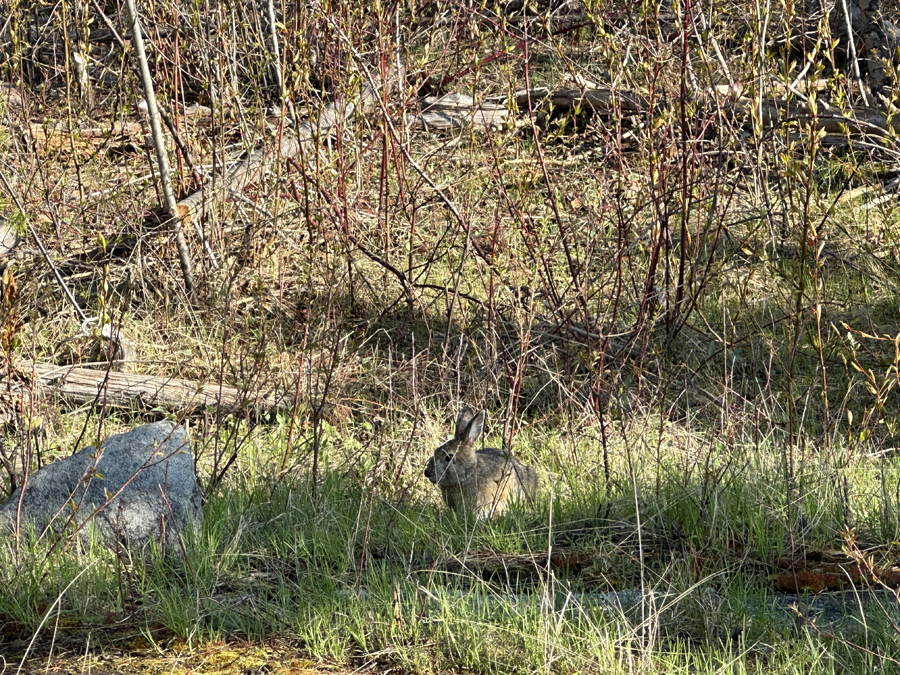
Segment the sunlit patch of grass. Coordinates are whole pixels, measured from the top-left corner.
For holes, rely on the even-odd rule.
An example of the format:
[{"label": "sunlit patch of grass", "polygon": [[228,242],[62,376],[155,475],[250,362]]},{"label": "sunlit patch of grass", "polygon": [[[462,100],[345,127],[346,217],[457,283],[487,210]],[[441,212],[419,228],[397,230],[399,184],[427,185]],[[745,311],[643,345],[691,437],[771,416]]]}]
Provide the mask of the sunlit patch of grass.
[{"label": "sunlit patch of grass", "polygon": [[[269,432],[255,436],[241,468],[207,501],[204,528],[195,540],[186,532],[188,556],[135,564],[127,571],[92,554],[87,558],[68,554],[40,559],[37,547],[22,541],[32,560],[4,584],[2,613],[17,625],[36,627],[55,594],[76,579],[66,592],[67,621],[83,621],[110,611],[125,615],[136,598],[141,598],[140,620],[162,624],[194,646],[236,635],[256,639],[275,633],[297,636],[311,657],[341,664],[374,658],[408,666],[525,672],[551,664],[555,671],[628,672],[637,658],[649,672],[730,661],[752,672],[760,658],[772,672],[792,672],[798,662],[815,669],[825,645],[814,633],[796,640],[775,611],[767,618],[771,595],[765,577],[782,548],[786,522],[772,508],[779,480],[777,463],[756,463],[752,472],[723,473],[705,500],[703,484],[677,485],[669,480],[657,495],[643,476],[637,504],[621,485],[608,492],[584,477],[563,495],[545,496],[534,510],[522,508],[492,522],[473,523],[430,502],[388,499],[353,481],[350,473],[331,470],[314,489],[306,476],[288,476],[273,484],[270,473],[259,471],[254,454],[278,457],[278,439]],[[824,542],[838,515],[821,507],[836,500],[826,476],[817,493],[807,492],[803,503],[818,504],[814,528]],[[506,574],[446,564],[458,555],[487,553],[509,562]],[[593,560],[577,569],[580,558],[570,558],[571,568],[522,565],[520,556],[538,555],[554,549]],[[637,606],[617,609],[598,598],[617,588],[646,594]],[[764,646],[786,640],[794,646],[788,651]],[[125,600],[101,589],[125,589]],[[541,448],[552,455],[553,441],[543,440]],[[870,641],[875,639],[878,621],[870,622]],[[872,472],[851,474],[865,482]],[[51,593],[45,579],[58,579]],[[804,483],[812,489],[816,471]]]}]

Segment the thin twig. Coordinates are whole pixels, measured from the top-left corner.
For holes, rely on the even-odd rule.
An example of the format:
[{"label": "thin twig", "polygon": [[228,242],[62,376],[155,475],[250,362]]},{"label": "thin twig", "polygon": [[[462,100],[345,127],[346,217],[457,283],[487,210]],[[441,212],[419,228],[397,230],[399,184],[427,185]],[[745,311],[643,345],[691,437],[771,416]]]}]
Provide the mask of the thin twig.
[{"label": "thin twig", "polygon": [[[52,271],[57,282],[66,297],[69,301],[79,318],[82,322],[87,321],[88,318],[78,304],[72,293],[67,286],[60,273],[52,261],[38,234],[29,221],[27,226],[31,235],[35,242],[42,256]],[[19,210],[23,215],[27,215],[23,205],[9,183],[1,168],[0,171],[0,179]]]}]

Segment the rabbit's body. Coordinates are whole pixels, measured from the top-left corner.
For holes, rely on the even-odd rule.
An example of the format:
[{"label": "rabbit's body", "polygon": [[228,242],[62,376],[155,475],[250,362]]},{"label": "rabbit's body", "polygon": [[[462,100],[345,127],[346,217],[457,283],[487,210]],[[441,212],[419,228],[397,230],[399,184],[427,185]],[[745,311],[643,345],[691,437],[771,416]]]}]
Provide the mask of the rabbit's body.
[{"label": "rabbit's body", "polygon": [[472,512],[479,520],[501,514],[510,502],[524,498],[530,501],[536,497],[539,489],[539,480],[534,468],[525,465],[509,453],[493,448],[475,450],[474,444],[483,429],[484,411],[476,415],[466,406],[457,419],[455,437],[436,449],[425,470],[425,476],[433,483],[440,487],[444,501],[452,510]]}]

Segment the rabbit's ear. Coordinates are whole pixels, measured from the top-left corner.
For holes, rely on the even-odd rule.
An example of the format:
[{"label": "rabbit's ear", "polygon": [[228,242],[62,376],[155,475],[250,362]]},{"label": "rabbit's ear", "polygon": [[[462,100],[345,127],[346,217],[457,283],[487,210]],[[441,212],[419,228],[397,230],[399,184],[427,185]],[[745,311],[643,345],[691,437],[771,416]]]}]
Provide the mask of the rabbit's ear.
[{"label": "rabbit's ear", "polygon": [[456,439],[461,440],[464,438],[470,423],[473,418],[474,414],[473,410],[467,406],[461,410],[456,422],[455,435]]},{"label": "rabbit's ear", "polygon": [[482,410],[472,418],[467,428],[463,439],[466,446],[472,447],[477,439],[483,431],[485,416],[485,411]]}]

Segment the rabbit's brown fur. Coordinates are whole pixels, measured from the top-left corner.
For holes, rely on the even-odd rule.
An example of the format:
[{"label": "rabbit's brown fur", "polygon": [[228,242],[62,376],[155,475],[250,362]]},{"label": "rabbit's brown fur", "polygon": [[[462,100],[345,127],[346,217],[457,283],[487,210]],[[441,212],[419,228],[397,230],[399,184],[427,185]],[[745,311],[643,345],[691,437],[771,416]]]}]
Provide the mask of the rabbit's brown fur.
[{"label": "rabbit's brown fur", "polygon": [[539,491],[539,479],[534,469],[523,464],[511,454],[495,448],[475,449],[474,444],[483,430],[485,414],[483,410],[476,415],[470,407],[465,407],[458,416],[454,438],[437,448],[429,460],[424,473],[429,480],[440,487],[444,501],[451,509],[473,513],[478,519],[489,518],[502,513],[510,502],[524,497],[531,502]]}]

